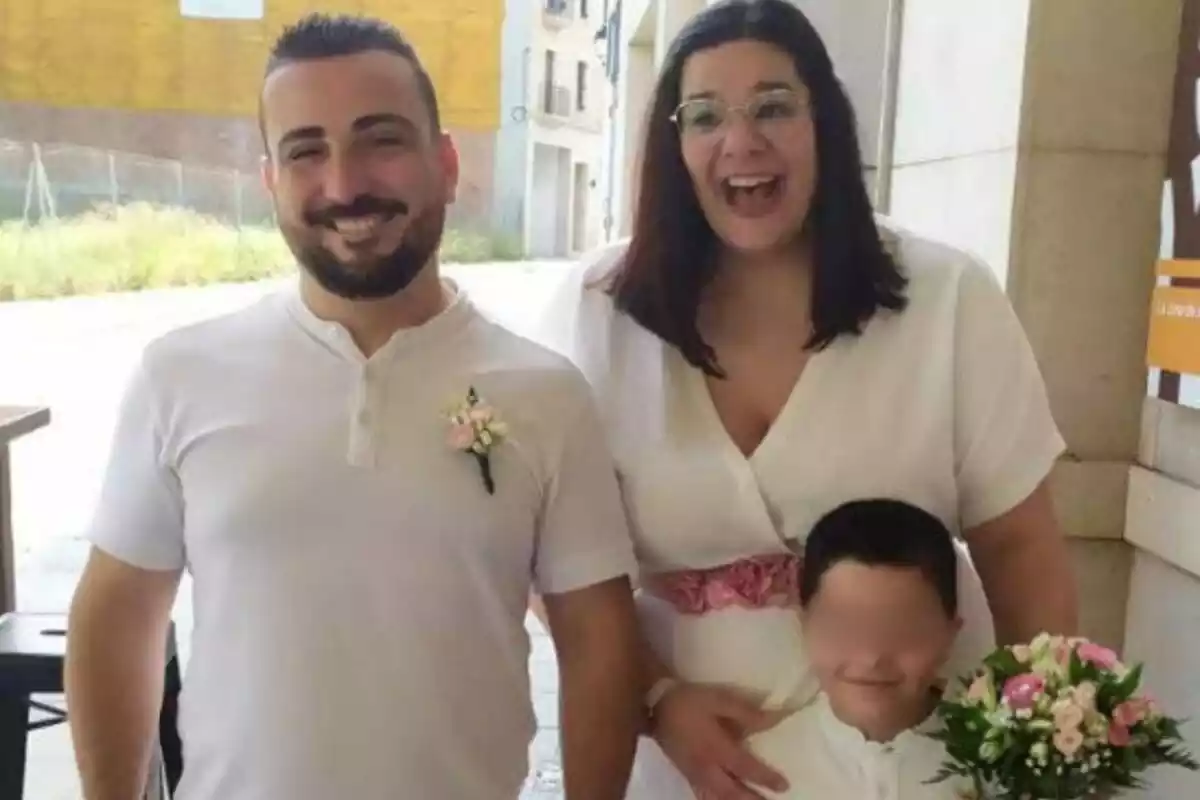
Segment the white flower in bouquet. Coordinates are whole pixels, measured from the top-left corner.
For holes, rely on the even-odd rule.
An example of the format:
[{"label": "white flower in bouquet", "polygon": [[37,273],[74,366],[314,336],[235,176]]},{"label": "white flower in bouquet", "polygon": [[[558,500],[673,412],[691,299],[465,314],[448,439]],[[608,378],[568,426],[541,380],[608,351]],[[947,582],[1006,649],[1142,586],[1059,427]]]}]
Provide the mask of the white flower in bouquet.
[{"label": "white flower in bouquet", "polygon": [[948,758],[929,784],[955,779],[970,785],[962,797],[992,800],[1081,800],[1099,792],[1111,796],[1122,790],[1144,786],[1142,775],[1150,766],[1169,764],[1195,770],[1200,768],[1183,743],[1178,720],[1167,716],[1141,684],[1142,666],[1126,667],[1110,649],[1084,639],[1041,634],[1029,643],[1001,648],[989,655],[980,671],[962,680],[963,692],[939,705],[937,713],[942,728],[931,736],[944,743]]}]

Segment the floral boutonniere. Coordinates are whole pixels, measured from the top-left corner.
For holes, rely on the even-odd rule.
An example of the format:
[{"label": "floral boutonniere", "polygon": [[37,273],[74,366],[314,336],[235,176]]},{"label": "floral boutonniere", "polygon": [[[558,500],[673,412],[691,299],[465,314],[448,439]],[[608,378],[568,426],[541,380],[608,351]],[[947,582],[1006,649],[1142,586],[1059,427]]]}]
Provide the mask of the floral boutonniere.
[{"label": "floral boutonniere", "polygon": [[464,400],[457,403],[446,416],[449,423],[448,442],[451,447],[474,457],[479,467],[483,483],[488,494],[495,494],[495,485],[490,458],[492,450],[507,438],[507,427],[491,406],[482,401],[475,389],[470,387]]}]

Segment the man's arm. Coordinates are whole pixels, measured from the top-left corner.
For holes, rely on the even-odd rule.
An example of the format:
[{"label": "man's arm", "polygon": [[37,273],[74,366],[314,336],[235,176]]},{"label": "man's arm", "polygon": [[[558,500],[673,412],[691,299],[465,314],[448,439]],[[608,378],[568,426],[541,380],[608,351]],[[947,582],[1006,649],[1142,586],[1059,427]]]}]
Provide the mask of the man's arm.
[{"label": "man's arm", "polygon": [[[641,633],[639,621],[639,644],[639,689],[643,700],[656,684],[665,679],[674,679],[673,673],[657,655]],[[550,622],[545,600],[537,594],[531,594],[528,608],[548,632],[550,629]],[[645,728],[647,720],[643,708],[642,719],[642,733],[649,733]]]},{"label": "man's arm", "polygon": [[563,765],[567,800],[623,800],[641,727],[641,654],[639,629],[629,577],[637,566],[613,459],[604,437],[604,428],[582,376],[572,369],[555,389],[557,402],[547,404],[563,415],[555,421],[560,435],[550,451],[531,590],[541,598],[546,622],[558,655],[561,689]]},{"label": "man's arm", "polygon": [[65,681],[70,710],[69,721],[86,800],[137,800],[145,783],[162,692],[166,641],[171,609],[186,561],[183,492],[162,429],[163,410],[144,360],[134,371],[118,416],[109,462],[88,536],[94,547],[73,598],[68,623]]},{"label": "man's arm", "polygon": [[88,800],[136,800],[144,793],[160,709],[170,613],[181,575],[180,571],[149,571],[133,567],[94,548],[75,593],[69,614],[65,683],[71,732],[82,783],[82,796]]},{"label": "man's arm", "polygon": [[624,797],[643,720],[639,639],[629,579],[619,578],[582,589],[543,597],[548,625],[557,653],[560,678],[563,756],[566,796],[570,800],[620,800]]}]

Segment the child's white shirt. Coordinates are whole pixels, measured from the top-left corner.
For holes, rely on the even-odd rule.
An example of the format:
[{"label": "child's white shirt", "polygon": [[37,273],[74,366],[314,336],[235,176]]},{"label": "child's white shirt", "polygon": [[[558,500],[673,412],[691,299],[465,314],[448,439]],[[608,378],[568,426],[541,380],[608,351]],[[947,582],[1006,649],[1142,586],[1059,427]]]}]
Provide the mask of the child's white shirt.
[{"label": "child's white shirt", "polygon": [[755,755],[784,776],[789,783],[789,790],[780,794],[754,787],[769,800],[958,800],[964,796],[958,790],[961,784],[956,777],[934,785],[924,783],[938,772],[946,757],[943,744],[927,736],[929,732],[936,729],[936,718],[932,717],[920,726],[904,732],[888,743],[870,742],[858,730],[837,719],[823,692],[810,704],[791,714],[771,729],[750,737],[748,744]]}]

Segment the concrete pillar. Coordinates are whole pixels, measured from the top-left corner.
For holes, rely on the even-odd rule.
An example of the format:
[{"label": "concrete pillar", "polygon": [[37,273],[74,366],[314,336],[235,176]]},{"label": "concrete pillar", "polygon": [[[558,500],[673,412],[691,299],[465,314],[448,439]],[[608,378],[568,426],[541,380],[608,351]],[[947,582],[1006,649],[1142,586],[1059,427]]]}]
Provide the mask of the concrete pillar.
[{"label": "concrete pillar", "polygon": [[658,72],[668,49],[682,27],[690,17],[705,7],[705,0],[651,0],[631,3],[623,9],[622,30],[623,65],[617,81],[618,122],[610,135],[616,137],[614,153],[614,184],[611,188],[614,239],[630,236],[635,201],[639,153],[644,135],[644,126]]},{"label": "concrete pillar", "polygon": [[1078,562],[1085,632],[1117,645],[1122,644],[1131,552],[1123,537],[1127,475],[1137,456],[1145,382],[1144,351],[1155,256],[1169,107],[1180,11],[1179,0],[1106,0],[1102,14],[1090,0],[1007,0],[1003,3],[946,3],[941,0],[907,0],[903,27],[892,214],[903,223],[981,254],[1003,278],[1037,353],[1070,452],[1055,474],[1057,501]]},{"label": "concrete pillar", "polygon": [[654,63],[656,72],[661,67],[670,46],[685,23],[694,15],[706,7],[706,0],[656,0],[655,5],[654,51]]},{"label": "concrete pillar", "polygon": [[830,54],[839,77],[846,89],[856,112],[860,142],[868,183],[873,184],[878,161],[881,128],[883,123],[886,40],[889,8],[895,0],[792,0],[806,15],[820,34]]},{"label": "concrete pillar", "polygon": [[636,201],[637,176],[640,151],[644,134],[644,124],[653,90],[656,73],[653,44],[632,41],[626,48],[624,66],[618,82],[618,101],[622,123],[613,131],[617,138],[614,156],[615,182],[613,189],[614,236],[619,239],[631,235],[632,216]]}]

